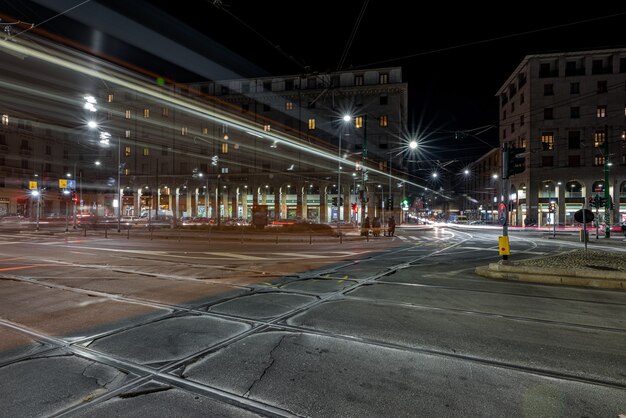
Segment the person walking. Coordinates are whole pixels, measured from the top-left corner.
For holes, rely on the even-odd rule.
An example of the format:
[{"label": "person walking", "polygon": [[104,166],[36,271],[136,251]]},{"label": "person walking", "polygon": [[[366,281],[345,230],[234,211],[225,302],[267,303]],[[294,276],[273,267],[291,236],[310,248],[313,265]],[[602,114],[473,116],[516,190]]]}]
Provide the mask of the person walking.
[{"label": "person walking", "polygon": [[363,221],[361,227],[361,236],[367,236],[369,235],[370,223],[369,216],[366,216]]},{"label": "person walking", "polygon": [[388,223],[388,236],[393,237],[395,233],[395,227],[396,225],[394,216],[393,215],[389,218]]}]

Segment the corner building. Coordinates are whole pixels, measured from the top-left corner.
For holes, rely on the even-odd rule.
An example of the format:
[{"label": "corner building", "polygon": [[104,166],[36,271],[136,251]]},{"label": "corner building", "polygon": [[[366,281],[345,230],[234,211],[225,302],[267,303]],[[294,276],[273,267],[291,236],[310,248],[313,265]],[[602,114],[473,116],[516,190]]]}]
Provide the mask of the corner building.
[{"label": "corner building", "polygon": [[[500,118],[500,144],[525,148],[525,168],[523,172],[510,177],[509,199],[511,203],[510,225],[521,225],[533,221],[540,226],[552,225],[554,221],[559,225],[575,225],[574,215],[577,210],[588,207],[589,197],[604,196],[607,188],[614,208],[607,214],[604,206],[597,210],[600,222],[610,219],[610,225],[626,220],[626,48],[530,55],[526,56],[498,91]],[[549,202],[555,203],[556,213],[549,212]]]}]

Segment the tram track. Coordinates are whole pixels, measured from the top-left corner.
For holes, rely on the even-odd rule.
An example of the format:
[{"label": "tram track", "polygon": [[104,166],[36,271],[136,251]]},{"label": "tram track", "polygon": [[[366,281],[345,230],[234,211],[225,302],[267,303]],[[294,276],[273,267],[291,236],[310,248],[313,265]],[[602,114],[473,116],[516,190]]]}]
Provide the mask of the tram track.
[{"label": "tram track", "polygon": [[[622,389],[626,389],[626,384],[581,377],[575,375],[461,354],[391,343],[352,335],[321,331],[305,327],[286,324],[287,319],[331,301],[347,299],[371,303],[372,299],[355,297],[348,295],[361,287],[376,283],[406,286],[423,286],[437,288],[442,286],[388,282],[381,279],[397,271],[417,266],[425,259],[459,247],[474,236],[468,236],[434,250],[430,248],[422,254],[388,267],[384,270],[359,278],[350,278],[352,285],[333,292],[315,295],[310,292],[273,288],[269,291],[316,296],[316,300],[286,312],[269,320],[253,319],[211,311],[210,307],[224,302],[232,298],[212,301],[202,308],[155,302],[147,299],[84,289],[53,283],[40,278],[35,279],[5,274],[0,275],[3,279],[21,281],[31,284],[94,296],[144,305],[149,307],[172,310],[170,314],[106,332],[70,341],[48,335],[6,320],[0,320],[0,324],[52,345],[50,349],[38,352],[37,356],[63,349],[77,356],[99,362],[126,371],[135,373],[138,377],[88,403],[70,407],[57,416],[68,416],[90,405],[100,403],[138,387],[151,380],[155,380],[238,406],[245,409],[270,416],[295,416],[290,412],[204,384],[191,381],[177,375],[177,371],[205,356],[244,339],[254,334],[275,330],[293,333],[312,334],[349,341],[356,341],[374,346],[394,349],[416,354],[428,354],[559,379]],[[203,315],[250,324],[249,329],[202,350],[167,363],[156,369],[90,349],[89,342],[180,315]],[[626,333],[621,329],[577,324],[493,313],[398,302],[377,301],[394,306],[452,312],[487,317],[500,317],[515,321],[534,322],[557,326],[578,327],[585,330]],[[340,275],[344,269],[365,261],[359,259],[342,262],[336,265],[297,275],[292,281],[334,274]],[[369,254],[368,260],[386,259],[397,254],[405,254],[416,246],[408,245],[378,254]],[[255,286],[240,286],[249,291],[246,295],[268,292]],[[169,280],[181,280],[178,276],[171,277],[146,273],[146,276]],[[136,271],[129,271],[111,268],[112,272],[126,274],[142,274]],[[93,265],[67,263],[67,267],[93,268]],[[0,367],[28,359],[31,355],[12,361]],[[530,247],[527,251],[538,248],[534,241],[528,240]],[[502,296],[502,292],[482,292]],[[175,263],[161,258],[160,262]]]}]

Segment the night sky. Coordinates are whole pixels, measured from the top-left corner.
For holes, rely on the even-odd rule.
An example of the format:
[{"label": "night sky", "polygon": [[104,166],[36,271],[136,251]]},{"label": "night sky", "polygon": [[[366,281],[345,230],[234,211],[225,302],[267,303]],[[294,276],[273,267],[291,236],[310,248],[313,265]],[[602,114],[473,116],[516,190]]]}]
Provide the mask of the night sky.
[{"label": "night sky", "polygon": [[[604,4],[598,8],[551,5],[549,9],[542,3],[510,3],[494,9],[476,6],[476,2],[459,6],[444,2],[429,5],[420,13],[406,11],[406,2],[374,0],[368,2],[354,1],[201,1],[92,0],[68,13],[50,20],[41,27],[78,40],[88,46],[181,82],[206,79],[210,74],[184,70],[167,62],[176,61],[192,64],[195,60],[184,57],[148,35],[133,46],[124,23],[115,14],[121,15],[216,62],[242,77],[295,74],[376,67],[402,66],[405,81],[409,83],[409,130],[419,130],[430,138],[429,149],[443,160],[457,158],[461,153],[466,162],[475,160],[497,144],[498,103],[495,93],[526,54],[557,52],[626,46],[626,6]],[[42,22],[58,14],[40,5],[54,3],[58,10],[80,4],[82,0],[38,0],[34,2],[1,0],[0,12],[34,23]],[[89,8],[103,5],[116,13],[95,13]],[[139,53],[138,48],[147,45],[156,48],[150,53]],[[80,12],[98,20],[86,21]],[[469,135],[454,135],[461,130]]]}]

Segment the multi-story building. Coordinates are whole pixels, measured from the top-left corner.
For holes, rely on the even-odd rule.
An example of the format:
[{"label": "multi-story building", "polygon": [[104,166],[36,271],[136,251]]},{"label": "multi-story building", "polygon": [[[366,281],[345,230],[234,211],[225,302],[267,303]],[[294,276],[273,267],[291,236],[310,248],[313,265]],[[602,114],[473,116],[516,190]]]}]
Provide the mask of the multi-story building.
[{"label": "multi-story building", "polygon": [[[533,221],[540,225],[560,224],[575,225],[574,214],[587,205],[588,200],[596,195],[604,198],[606,189],[611,197],[613,208],[610,215],[611,224],[626,220],[626,48],[531,55],[526,56],[497,92],[500,104],[500,144],[525,148],[525,170],[511,177],[509,197],[515,210],[511,211],[510,223],[516,226]],[[601,223],[605,218],[605,207],[600,207],[598,213]],[[554,203],[555,213],[550,210],[550,203]]]},{"label": "multi-story building", "polygon": [[[370,216],[380,216],[385,194],[379,193],[379,185],[392,185],[390,174],[394,177],[394,196],[400,201],[396,180],[402,175],[387,164],[399,155],[393,148],[406,114],[406,85],[401,83],[399,69],[361,73],[360,86],[331,89],[330,97],[340,97],[339,91],[348,90],[346,112],[352,111],[352,124],[332,124],[330,102],[323,89],[297,90],[283,96],[273,93],[262,98],[276,101],[274,111],[267,110],[264,99],[257,101],[240,95],[242,101],[234,107],[226,101],[207,93],[206,86],[191,86],[153,80],[42,40],[0,43],[2,75],[0,90],[5,99],[0,106],[0,214],[63,216],[73,205],[69,197],[76,195],[76,211],[100,215],[159,216],[159,210],[174,216],[252,219],[254,206],[265,207],[270,219],[301,218],[325,222],[334,219],[354,219],[353,204],[360,203]],[[280,119],[278,109],[305,117]],[[85,109],[84,97],[93,96],[94,103]],[[381,109],[375,111],[369,106],[374,97]],[[295,102],[295,96],[318,97]],[[400,91],[390,99],[383,91]],[[331,204],[338,194],[343,205]],[[97,122],[97,127],[88,129],[89,121]],[[357,171],[357,162],[368,169]],[[229,82],[228,91],[237,88]]]},{"label": "multi-story building", "polygon": [[501,153],[499,148],[494,148],[488,152],[476,161],[469,165],[467,172],[464,176],[464,186],[465,192],[461,194],[461,199],[460,206],[470,221],[477,220],[482,220],[488,223],[496,223],[498,205],[501,200],[503,183],[501,177]]}]

